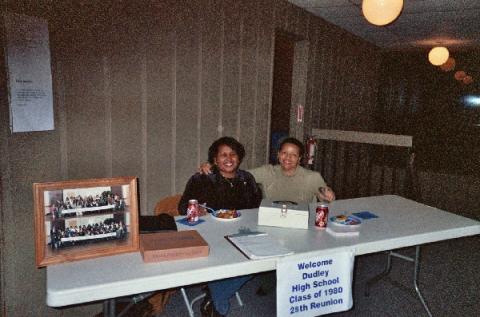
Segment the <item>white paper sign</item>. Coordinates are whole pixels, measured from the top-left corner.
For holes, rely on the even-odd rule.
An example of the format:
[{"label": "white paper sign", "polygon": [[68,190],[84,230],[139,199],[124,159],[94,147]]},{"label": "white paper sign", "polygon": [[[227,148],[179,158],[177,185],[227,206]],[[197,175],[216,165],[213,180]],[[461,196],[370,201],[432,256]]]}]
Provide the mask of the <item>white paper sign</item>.
[{"label": "white paper sign", "polygon": [[48,25],[45,19],[18,14],[8,13],[5,15],[6,59],[8,69],[10,112],[10,126],[12,132],[20,132],[54,130],[54,124],[51,69],[50,58]]},{"label": "white paper sign", "polygon": [[293,256],[280,259],[277,263],[277,316],[300,316],[304,317],[311,316],[316,316],[341,311],[349,310],[353,306],[352,289],[352,282],[354,259],[354,253],[350,251],[335,253],[326,255],[309,257],[301,256]]}]

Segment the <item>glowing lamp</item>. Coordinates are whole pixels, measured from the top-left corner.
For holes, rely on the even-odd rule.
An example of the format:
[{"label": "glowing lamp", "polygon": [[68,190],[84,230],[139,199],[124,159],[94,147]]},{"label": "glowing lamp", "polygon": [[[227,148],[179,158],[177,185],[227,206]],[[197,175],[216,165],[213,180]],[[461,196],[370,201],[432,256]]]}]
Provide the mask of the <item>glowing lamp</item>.
[{"label": "glowing lamp", "polygon": [[448,60],[449,56],[449,52],[447,48],[443,47],[435,47],[430,50],[430,51],[428,55],[428,60],[429,58],[430,63],[436,66],[439,66],[443,64]]},{"label": "glowing lamp", "polygon": [[441,69],[446,72],[451,71],[455,68],[456,63],[454,58],[453,57],[449,57],[446,62],[441,65],[440,66]]},{"label": "glowing lamp", "polygon": [[473,82],[473,78],[469,75],[468,75],[464,77],[462,81],[463,81],[463,83],[467,85],[472,83]]},{"label": "glowing lamp", "polygon": [[363,14],[369,23],[379,26],[387,25],[396,19],[400,14],[402,10],[403,6],[403,0],[363,0],[362,5],[362,10]]},{"label": "glowing lamp", "polygon": [[454,75],[455,79],[460,81],[464,79],[466,77],[466,73],[463,71],[456,71]]}]

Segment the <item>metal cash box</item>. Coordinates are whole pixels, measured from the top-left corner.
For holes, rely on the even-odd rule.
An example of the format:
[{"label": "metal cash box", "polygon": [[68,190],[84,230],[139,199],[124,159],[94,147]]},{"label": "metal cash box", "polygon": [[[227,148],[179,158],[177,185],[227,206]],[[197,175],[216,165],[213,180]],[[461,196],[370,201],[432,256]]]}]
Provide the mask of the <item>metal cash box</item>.
[{"label": "metal cash box", "polygon": [[296,204],[292,202],[282,201],[275,201],[263,199],[259,208],[258,219],[258,225],[281,227],[289,228],[308,229],[309,217],[309,208],[308,204]]}]

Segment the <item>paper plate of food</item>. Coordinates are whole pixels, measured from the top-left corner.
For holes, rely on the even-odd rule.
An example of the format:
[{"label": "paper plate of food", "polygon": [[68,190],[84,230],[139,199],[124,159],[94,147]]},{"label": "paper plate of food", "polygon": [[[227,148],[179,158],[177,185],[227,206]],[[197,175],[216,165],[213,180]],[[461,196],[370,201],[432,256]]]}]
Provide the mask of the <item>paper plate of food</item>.
[{"label": "paper plate of food", "polygon": [[236,210],[230,210],[220,209],[211,213],[212,217],[217,220],[222,221],[234,221],[241,217],[241,212],[240,212]]},{"label": "paper plate of food", "polygon": [[343,226],[357,226],[361,225],[362,222],[360,218],[350,215],[337,215],[339,216],[334,216],[329,219],[332,224]]}]

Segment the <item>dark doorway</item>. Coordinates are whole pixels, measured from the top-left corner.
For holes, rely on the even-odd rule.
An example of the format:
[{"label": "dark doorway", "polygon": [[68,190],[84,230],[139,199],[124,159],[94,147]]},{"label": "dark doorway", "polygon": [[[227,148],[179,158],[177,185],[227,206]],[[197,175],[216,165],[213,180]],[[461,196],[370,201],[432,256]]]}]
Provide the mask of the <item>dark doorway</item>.
[{"label": "dark doorway", "polygon": [[295,42],[292,36],[285,33],[277,31],[275,38],[274,59],[273,82],[271,119],[270,134],[270,140],[269,159],[271,164],[275,164],[277,161],[276,155],[278,150],[278,146],[282,139],[289,135],[290,113],[292,94],[292,79],[294,58]]}]

